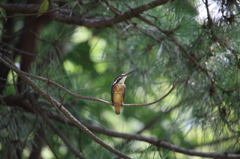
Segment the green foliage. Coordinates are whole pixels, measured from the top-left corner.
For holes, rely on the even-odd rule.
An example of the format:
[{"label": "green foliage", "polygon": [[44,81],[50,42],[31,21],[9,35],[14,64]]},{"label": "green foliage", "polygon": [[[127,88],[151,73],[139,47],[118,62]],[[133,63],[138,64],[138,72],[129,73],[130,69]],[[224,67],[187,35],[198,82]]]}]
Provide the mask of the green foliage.
[{"label": "green foliage", "polygon": [[[68,53],[64,59],[70,60],[72,62],[76,65],[81,65],[83,66],[83,70],[90,71],[92,71],[93,74],[97,74],[96,73],[94,66],[94,62],[90,59],[90,53],[91,49],[89,44],[88,41],[86,41],[75,45],[71,52]],[[78,52],[78,54],[75,53]]]},{"label": "green foliage", "polygon": [[[163,96],[180,76],[180,82],[175,89],[167,98],[156,104],[146,107],[125,107],[120,115],[115,115],[112,107],[102,103],[76,98],[69,95],[52,85],[34,79],[33,81],[64,105],[75,117],[81,121],[113,130],[126,133],[137,133],[145,126],[149,124],[149,128],[140,133],[144,135],[166,140],[178,146],[190,149],[220,152],[234,152],[239,150],[239,130],[240,105],[239,94],[240,90],[239,37],[239,9],[234,7],[228,13],[236,13],[236,20],[230,24],[223,15],[213,20],[213,26],[208,29],[207,18],[200,18],[198,2],[189,0],[185,1],[176,1],[147,11],[140,15],[153,22],[155,26],[145,23],[136,17],[130,20],[122,22],[108,28],[98,29],[91,29],[54,22],[49,22],[44,28],[40,36],[43,40],[39,42],[38,53],[35,63],[31,65],[30,73],[48,78],[60,84],[69,90],[81,95],[95,97],[110,101],[110,86],[117,75],[136,69],[137,70],[126,79],[127,91],[125,103],[145,103],[153,101]],[[0,114],[2,119],[1,126],[1,156],[5,155],[6,150],[14,136],[22,139],[27,145],[25,149],[30,150],[34,132],[41,126],[45,128],[47,127],[41,118],[25,113],[21,109],[13,113],[13,108],[0,106]],[[126,154],[134,158],[179,158],[180,155],[168,150],[135,141],[128,142],[123,139],[119,139],[95,133],[102,140]],[[95,143],[85,134],[73,126],[58,122],[54,122],[76,149],[88,158],[113,158],[117,156]],[[87,1],[78,5],[74,0],[69,5],[74,14],[85,14],[90,17],[103,17],[116,16],[103,1]],[[48,142],[47,146],[60,158],[74,158],[74,156],[56,134],[51,131],[46,136]],[[146,1],[108,1],[114,6],[123,12],[129,9],[146,3]],[[58,112],[43,98],[39,97],[40,107],[49,111]],[[39,9],[39,13],[45,12],[49,7],[48,0],[45,0]],[[13,85],[6,90],[7,95],[15,91]],[[170,113],[164,112],[175,107]],[[26,90],[33,90],[26,85]]]}]

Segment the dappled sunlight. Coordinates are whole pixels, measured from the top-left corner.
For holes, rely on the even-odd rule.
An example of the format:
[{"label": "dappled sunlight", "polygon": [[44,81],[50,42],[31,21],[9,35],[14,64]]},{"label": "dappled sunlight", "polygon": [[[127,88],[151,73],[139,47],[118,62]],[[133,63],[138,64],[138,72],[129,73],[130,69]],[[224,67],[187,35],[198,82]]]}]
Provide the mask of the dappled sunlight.
[{"label": "dappled sunlight", "polygon": [[48,158],[49,159],[54,158],[54,154],[52,152],[49,147],[45,146],[42,151],[41,154],[42,157],[44,158]]},{"label": "dappled sunlight", "polygon": [[63,65],[65,70],[69,72],[70,73],[81,73],[83,69],[82,66],[78,65],[76,65],[73,63],[67,60],[63,62],[65,63]]},{"label": "dappled sunlight", "polygon": [[75,30],[75,31],[71,38],[71,42],[75,43],[79,43],[89,40],[90,37],[91,39],[92,33],[89,29],[88,29],[84,27],[77,27]]}]

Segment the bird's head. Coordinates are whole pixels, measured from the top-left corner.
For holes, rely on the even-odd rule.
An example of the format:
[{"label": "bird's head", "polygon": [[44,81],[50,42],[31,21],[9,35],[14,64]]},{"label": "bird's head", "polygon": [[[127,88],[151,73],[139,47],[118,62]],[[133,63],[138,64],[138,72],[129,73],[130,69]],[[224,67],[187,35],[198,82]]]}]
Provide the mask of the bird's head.
[{"label": "bird's head", "polygon": [[124,84],[125,81],[128,76],[136,70],[132,70],[134,71],[131,71],[125,74],[122,74],[115,78],[114,83],[113,81],[113,85],[118,83],[119,84]]}]

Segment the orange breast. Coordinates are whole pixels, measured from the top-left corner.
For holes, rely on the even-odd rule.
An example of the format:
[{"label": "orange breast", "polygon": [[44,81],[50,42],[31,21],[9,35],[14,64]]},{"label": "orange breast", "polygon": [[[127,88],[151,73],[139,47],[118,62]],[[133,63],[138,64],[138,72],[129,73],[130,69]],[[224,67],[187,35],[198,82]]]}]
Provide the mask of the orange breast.
[{"label": "orange breast", "polygon": [[115,84],[113,87],[113,94],[112,101],[113,103],[122,104],[124,103],[124,91],[126,86],[124,85],[126,84]]}]

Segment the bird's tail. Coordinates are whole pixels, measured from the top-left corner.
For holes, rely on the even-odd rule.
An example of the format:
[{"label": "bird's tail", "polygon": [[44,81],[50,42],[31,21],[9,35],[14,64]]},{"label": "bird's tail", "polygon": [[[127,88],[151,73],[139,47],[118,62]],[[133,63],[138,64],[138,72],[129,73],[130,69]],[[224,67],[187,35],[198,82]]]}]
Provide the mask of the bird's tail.
[{"label": "bird's tail", "polygon": [[121,107],[123,106],[114,106],[115,112],[118,116],[119,115],[121,110]]}]

